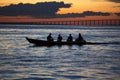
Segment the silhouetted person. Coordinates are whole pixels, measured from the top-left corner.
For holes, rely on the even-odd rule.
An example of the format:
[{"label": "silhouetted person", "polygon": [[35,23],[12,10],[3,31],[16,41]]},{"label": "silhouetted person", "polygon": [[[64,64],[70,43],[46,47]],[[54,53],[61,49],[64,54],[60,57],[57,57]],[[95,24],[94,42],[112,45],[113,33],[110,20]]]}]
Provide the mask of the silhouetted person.
[{"label": "silhouetted person", "polygon": [[71,35],[70,33],[67,39],[67,42],[69,42],[73,41],[73,37]]},{"label": "silhouetted person", "polygon": [[63,41],[61,40],[63,39],[61,35],[59,33],[57,40],[59,42]]},{"label": "silhouetted person", "polygon": [[79,32],[78,38],[74,41],[81,41],[81,42],[85,41]]},{"label": "silhouetted person", "polygon": [[48,42],[49,41],[53,41],[53,39],[51,35],[51,32],[47,37]]}]

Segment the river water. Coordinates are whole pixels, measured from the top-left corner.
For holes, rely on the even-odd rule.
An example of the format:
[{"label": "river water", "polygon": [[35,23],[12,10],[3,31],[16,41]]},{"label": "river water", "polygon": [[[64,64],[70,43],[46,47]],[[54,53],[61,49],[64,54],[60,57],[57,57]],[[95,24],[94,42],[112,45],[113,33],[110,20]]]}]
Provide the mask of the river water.
[{"label": "river water", "polygon": [[[120,28],[119,26],[115,27],[116,26],[109,27],[111,26],[105,26],[107,27],[101,26],[96,26],[92,27],[84,26],[78,26],[48,25],[0,25],[0,80],[16,80],[14,79],[22,80],[119,80],[120,78]],[[97,42],[110,42],[111,44],[88,45],[76,46],[78,45],[66,46],[68,45],[60,46],[53,46],[49,47],[43,46],[33,46],[35,45],[29,43],[25,38],[26,37],[36,38],[45,40],[47,36],[50,32],[56,41],[58,34],[60,34],[63,36],[63,40],[66,40],[68,35],[71,33],[74,39],[78,36],[78,32],[79,34],[80,32],[86,41]],[[114,44],[117,42],[119,44]]]}]

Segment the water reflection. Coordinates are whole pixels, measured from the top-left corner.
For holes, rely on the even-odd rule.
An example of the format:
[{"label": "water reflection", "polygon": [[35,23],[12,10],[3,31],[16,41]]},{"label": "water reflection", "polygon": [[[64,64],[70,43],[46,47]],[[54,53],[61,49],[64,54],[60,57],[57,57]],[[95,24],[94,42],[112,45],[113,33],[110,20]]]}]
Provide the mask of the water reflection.
[{"label": "water reflection", "polygon": [[106,29],[91,27],[93,28],[83,27],[85,28],[69,29],[47,29],[49,30],[37,28],[39,29],[0,29],[0,78],[3,79],[13,79],[28,80],[32,79],[41,80],[39,79],[48,80],[119,80],[120,68],[120,49],[119,51],[120,45],[118,44],[112,44],[92,45],[86,45],[78,46],[74,45],[70,46],[65,45],[63,46],[53,46],[49,47],[43,46],[37,47],[30,44],[25,40],[25,37],[28,36],[34,38],[38,38],[45,39],[49,32],[53,31],[53,36],[56,40],[58,33],[62,33],[64,39],[64,41],[70,32],[74,36],[74,40],[76,38],[79,32],[81,32],[86,40],[88,41],[107,42],[111,41],[112,42],[119,42],[120,38],[119,34],[120,32],[118,27],[118,29],[111,27],[113,28],[104,28]]}]

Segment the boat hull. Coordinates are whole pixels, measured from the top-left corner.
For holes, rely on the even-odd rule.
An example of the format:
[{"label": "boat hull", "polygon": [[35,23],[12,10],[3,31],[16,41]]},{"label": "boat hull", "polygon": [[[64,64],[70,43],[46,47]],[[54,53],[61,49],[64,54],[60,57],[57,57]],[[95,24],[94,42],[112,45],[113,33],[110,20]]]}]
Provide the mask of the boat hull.
[{"label": "boat hull", "polygon": [[68,42],[64,41],[60,42],[54,41],[48,41],[36,39],[33,39],[26,37],[27,41],[30,43],[34,44],[38,46],[48,46],[59,45],[57,46],[66,45],[81,45],[79,46],[84,45],[90,45],[103,44],[110,44],[110,43],[96,42],[88,42],[84,41],[80,42],[81,41],[77,42],[73,41],[74,42]]},{"label": "boat hull", "polygon": [[43,40],[33,39],[26,37],[26,38],[28,41],[30,43],[41,46],[46,46],[59,45],[79,45],[86,44],[86,42],[85,41],[81,42],[69,42],[61,41],[63,42],[51,41],[47,41]]}]

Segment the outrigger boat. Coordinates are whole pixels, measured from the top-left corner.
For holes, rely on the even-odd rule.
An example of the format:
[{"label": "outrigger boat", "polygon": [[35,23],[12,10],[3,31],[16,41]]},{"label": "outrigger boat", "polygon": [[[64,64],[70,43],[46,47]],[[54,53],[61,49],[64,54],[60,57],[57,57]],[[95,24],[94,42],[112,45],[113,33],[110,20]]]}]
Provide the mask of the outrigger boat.
[{"label": "outrigger boat", "polygon": [[34,44],[38,46],[47,46],[60,45],[58,46],[63,45],[83,45],[87,44],[88,45],[101,44],[109,44],[107,43],[103,43],[93,42],[79,41],[76,42],[76,41],[69,42],[65,41],[60,42],[56,41],[50,41],[44,40],[34,39],[26,37],[26,38],[30,44],[31,43]]}]

